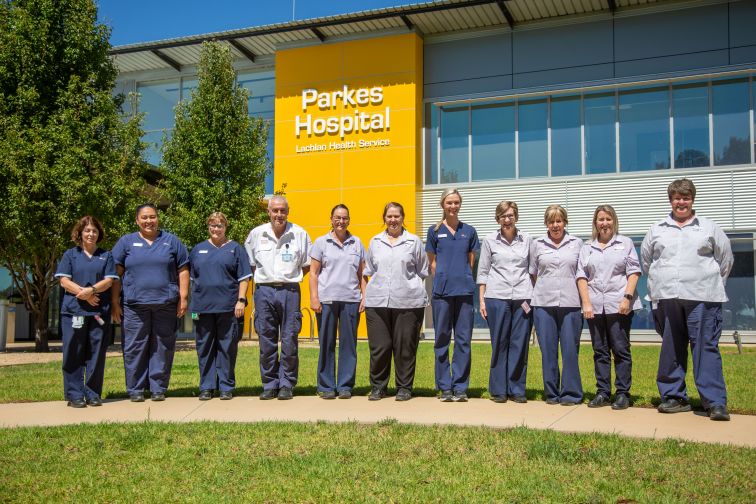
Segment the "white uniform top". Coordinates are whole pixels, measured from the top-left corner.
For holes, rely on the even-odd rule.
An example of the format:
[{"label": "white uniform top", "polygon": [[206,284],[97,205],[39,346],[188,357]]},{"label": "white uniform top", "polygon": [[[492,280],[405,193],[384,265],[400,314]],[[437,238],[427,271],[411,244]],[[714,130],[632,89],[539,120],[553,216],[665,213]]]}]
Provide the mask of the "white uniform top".
[{"label": "white uniform top", "polygon": [[300,283],[303,278],[302,268],[310,265],[310,255],[311,241],[307,232],[298,225],[288,222],[280,240],[276,237],[269,222],[252,229],[244,243],[254,274],[254,280],[255,284],[266,283]]},{"label": "white uniform top", "polygon": [[478,269],[477,284],[486,284],[485,297],[498,299],[519,300],[531,299],[533,288],[529,272],[529,255],[532,239],[527,233],[523,233],[518,229],[515,237],[511,243],[504,238],[500,230],[495,231],[486,236],[482,242]]},{"label": "white uniform top", "polygon": [[578,263],[578,257],[583,244],[582,240],[570,234],[565,231],[561,246],[557,247],[547,234],[532,241],[531,246],[529,264],[529,273],[537,277],[530,305],[540,307],[580,307],[581,305],[575,277]]},{"label": "white uniform top", "polygon": [[647,283],[650,297],[654,301],[665,299],[677,299],[708,302],[726,302],[725,283],[733,265],[734,260],[729,239],[717,224],[707,218],[696,216],[681,229],[670,215],[653,225],[645,237],[641,247],[641,265],[644,273],[648,275]]},{"label": "white uniform top", "polygon": [[421,308],[427,306],[428,300],[424,282],[429,273],[429,263],[421,241],[417,236],[404,230],[402,234],[393,245],[389,241],[387,233],[383,232],[373,237],[370,241],[363,275],[371,277],[366,288],[366,307],[383,307],[405,309]]}]

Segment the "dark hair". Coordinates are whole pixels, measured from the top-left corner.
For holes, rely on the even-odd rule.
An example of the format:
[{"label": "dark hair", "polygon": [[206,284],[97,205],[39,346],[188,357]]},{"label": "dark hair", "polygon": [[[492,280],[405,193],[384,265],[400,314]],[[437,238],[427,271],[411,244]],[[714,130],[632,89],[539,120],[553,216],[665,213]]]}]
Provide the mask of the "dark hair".
[{"label": "dark hair", "polygon": [[386,215],[389,209],[393,207],[399,209],[400,214],[404,219],[405,215],[404,210],[402,205],[400,203],[394,202],[390,202],[385,205],[382,218],[385,222]]},{"label": "dark hair", "polygon": [[96,243],[100,243],[104,237],[104,232],[103,227],[99,221],[99,220],[92,216],[86,215],[80,219],[74,226],[71,232],[71,240],[78,245],[81,245],[82,239],[82,231],[89,225],[94,226],[98,231],[98,238]]},{"label": "dark hair", "polygon": [[155,211],[156,215],[158,213],[158,209],[157,208],[154,204],[150,203],[146,203],[138,206],[137,207],[135,213],[135,217],[139,217],[138,216],[141,211],[142,210],[146,208],[150,208]]},{"label": "dark hair", "polygon": [[343,209],[347,211],[347,213],[349,213],[349,209],[348,208],[346,205],[340,203],[333,207],[331,211],[330,215],[332,218],[336,210],[341,209]]},{"label": "dark hair", "polygon": [[669,184],[667,192],[670,202],[674,194],[679,194],[683,196],[689,196],[693,200],[695,200],[696,194],[696,190],[695,186],[691,180],[684,178],[682,179],[678,179]]}]

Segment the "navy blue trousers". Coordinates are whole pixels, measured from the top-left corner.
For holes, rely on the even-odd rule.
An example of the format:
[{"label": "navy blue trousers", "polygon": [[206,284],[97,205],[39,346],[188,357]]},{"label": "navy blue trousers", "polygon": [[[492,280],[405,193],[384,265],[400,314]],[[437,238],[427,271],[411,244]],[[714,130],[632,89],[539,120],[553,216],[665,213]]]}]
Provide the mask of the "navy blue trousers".
[{"label": "navy blue trousers", "polygon": [[105,325],[100,325],[93,316],[86,316],[82,327],[74,329],[72,325],[73,315],[61,314],[61,323],[63,359],[62,365],[65,399],[70,400],[99,398],[102,393],[106,355],[110,330],[110,314],[101,315]]},{"label": "navy blue trousers", "polygon": [[[322,311],[317,316],[320,350],[318,362],[318,380],[317,387],[319,391],[337,391],[346,390],[350,391],[354,387],[356,375],[357,353],[356,344],[359,319],[359,302],[334,302],[322,305]],[[336,374],[336,348],[337,331],[339,344],[338,367],[338,374]]]},{"label": "navy blue trousers", "polygon": [[521,305],[526,300],[506,300],[491,298],[485,298],[485,305],[487,312],[487,318],[492,346],[492,352],[489,379],[489,391],[491,395],[514,396],[526,396],[526,384],[529,341],[532,325],[532,310],[526,314]]},{"label": "navy blue trousers", "polygon": [[625,315],[617,314],[605,314],[595,315],[593,319],[587,319],[594,353],[594,365],[597,384],[597,392],[609,398],[611,394],[611,362],[613,354],[615,366],[615,388],[617,394],[623,394],[629,397],[632,380],[632,362],[629,336],[633,313]]},{"label": "navy blue trousers", "polygon": [[[539,343],[542,354],[542,363],[545,398],[565,402],[583,401],[583,392],[578,360],[580,336],[582,328],[583,318],[579,308],[545,307],[534,307],[534,322]],[[562,366],[561,380],[560,382],[559,355],[561,348]]]},{"label": "navy blue trousers", "polygon": [[195,321],[196,349],[198,357],[200,377],[200,390],[219,390],[223,392],[229,392],[235,390],[235,365],[237,356],[239,337],[239,325],[238,320],[233,311],[222,313],[200,313],[199,318]]},{"label": "navy blue trousers", "polygon": [[718,343],[722,329],[722,304],[674,299],[659,300],[659,309],[664,321],[662,340],[657,378],[657,384],[662,400],[671,399],[688,400],[685,379],[687,369],[689,344],[693,355],[693,367],[694,379],[704,408],[727,405],[726,389]]},{"label": "navy blue trousers", "polygon": [[126,386],[128,394],[143,393],[148,387],[152,394],[165,393],[168,388],[174,355],[178,320],[176,316],[177,302],[152,305],[124,305],[122,331]]},{"label": "navy blue trousers", "polygon": [[[474,314],[473,295],[463,296],[434,297],[431,302],[435,334],[434,350],[435,354],[435,384],[437,390],[449,390],[462,393],[468,390],[471,364],[471,343],[474,320]],[[453,331],[454,337],[454,348],[450,370],[449,355],[449,348]]]},{"label": "navy blue trousers", "polygon": [[[294,388],[298,379],[298,338],[302,323],[302,317],[300,305],[300,290],[298,284],[286,284],[279,287],[264,285],[257,285],[254,294],[255,311],[254,320],[255,330],[259,336],[260,352],[260,371],[264,390],[276,390],[283,387]],[[278,352],[279,330],[281,345],[280,358]]]}]

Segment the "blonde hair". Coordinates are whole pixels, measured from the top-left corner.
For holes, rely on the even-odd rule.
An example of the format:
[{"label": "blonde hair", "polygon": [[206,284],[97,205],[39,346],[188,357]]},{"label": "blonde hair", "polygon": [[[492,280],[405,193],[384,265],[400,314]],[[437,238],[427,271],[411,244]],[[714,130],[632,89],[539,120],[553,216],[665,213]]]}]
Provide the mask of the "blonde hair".
[{"label": "blonde hair", "polygon": [[597,220],[599,212],[603,211],[604,212],[610,215],[613,221],[613,234],[617,236],[619,227],[618,224],[618,219],[615,209],[610,205],[599,205],[595,210],[592,223],[592,239],[595,240],[598,236]]},{"label": "blonde hair", "polygon": [[566,209],[562,206],[557,204],[553,204],[548,206],[544,214],[544,224],[548,225],[548,223],[554,221],[557,217],[561,218],[565,225],[568,224],[568,220],[567,213]]},{"label": "blonde hair", "polygon": [[[451,195],[455,194],[459,196],[461,205],[462,201],[462,197],[457,188],[447,188],[442,192],[439,203],[442,208],[443,209],[443,204],[446,198]],[[442,210],[442,214],[441,218],[434,227],[434,231],[438,231],[445,217],[443,210]]]},{"label": "blonde hair", "polygon": [[224,227],[228,227],[228,221],[225,215],[221,212],[212,212],[207,219],[206,223],[209,225],[210,223],[214,221],[218,221],[224,225]]},{"label": "blonde hair", "polygon": [[516,203],[512,201],[503,200],[497,205],[495,213],[496,222],[498,223],[508,209],[512,209],[515,216],[515,221],[519,220],[519,212],[518,207]]}]

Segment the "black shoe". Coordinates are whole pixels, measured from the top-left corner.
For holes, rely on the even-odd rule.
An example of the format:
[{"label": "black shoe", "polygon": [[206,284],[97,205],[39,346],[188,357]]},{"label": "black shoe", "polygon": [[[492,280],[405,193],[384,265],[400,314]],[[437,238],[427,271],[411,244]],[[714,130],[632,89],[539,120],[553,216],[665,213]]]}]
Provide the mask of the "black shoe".
[{"label": "black shoe", "polygon": [[628,396],[624,394],[616,394],[614,403],[611,406],[613,410],[623,410],[629,408],[630,402]]},{"label": "black shoe", "polygon": [[451,390],[442,390],[439,399],[442,402],[452,402],[453,400],[453,395]]},{"label": "black shoe", "polygon": [[278,389],[265,389],[259,396],[260,400],[271,400],[276,398],[278,394]]},{"label": "black shoe", "polygon": [[197,398],[201,401],[206,401],[212,399],[213,395],[213,391],[211,390],[202,390]]},{"label": "black shoe", "polygon": [[727,410],[726,406],[714,406],[709,409],[709,418],[714,421],[730,421],[730,416]]},{"label": "black shoe", "polygon": [[166,397],[164,393],[152,393],[151,396],[151,400],[154,402],[158,402],[165,401]]},{"label": "black shoe", "polygon": [[287,387],[281,387],[279,390],[277,398],[279,399],[277,400],[289,400],[293,398],[293,393],[291,388]]},{"label": "black shoe", "polygon": [[465,392],[457,392],[455,391],[452,398],[453,402],[466,402],[468,401],[468,397]]},{"label": "black shoe", "polygon": [[100,397],[98,396],[94,396],[86,399],[86,402],[89,406],[96,407],[102,406],[102,401]]},{"label": "black shoe", "polygon": [[332,400],[336,398],[336,392],[334,391],[323,391],[319,393],[321,399]]},{"label": "black shoe", "polygon": [[598,408],[608,406],[611,404],[609,398],[602,393],[598,393],[588,404],[588,408]]},{"label": "black shoe", "polygon": [[407,401],[411,399],[411,391],[408,389],[404,388],[400,388],[397,392],[395,399],[397,401]]},{"label": "black shoe", "polygon": [[582,404],[582,401],[568,400],[564,400],[559,403],[563,406],[576,406]]},{"label": "black shoe", "polygon": [[507,401],[507,396],[503,395],[491,395],[491,400],[496,403],[506,403]]},{"label": "black shoe", "polygon": [[368,400],[371,401],[378,401],[385,397],[386,397],[386,391],[377,387],[373,387],[370,394],[369,393]]},{"label": "black shoe", "polygon": [[674,413],[687,412],[691,411],[691,407],[688,401],[671,398],[664,401],[658,406],[657,410],[661,413]]},{"label": "black shoe", "polygon": [[527,397],[524,395],[515,395],[517,396],[512,396],[511,398],[513,402],[523,404],[523,403],[527,403]]},{"label": "black shoe", "polygon": [[559,399],[557,398],[546,398],[545,401],[547,405],[555,405],[559,404]]},{"label": "black shoe", "polygon": [[351,399],[352,395],[351,391],[346,389],[338,391],[338,399]]},{"label": "black shoe", "polygon": [[133,402],[144,402],[145,398],[143,393],[132,393],[134,394],[130,394],[130,401]]},{"label": "black shoe", "polygon": [[233,394],[232,391],[221,391],[219,396],[220,400],[229,400],[233,398]]},{"label": "black shoe", "polygon": [[67,406],[74,408],[86,408],[87,404],[86,400],[83,398],[77,398],[79,399],[74,399],[67,402]]}]

